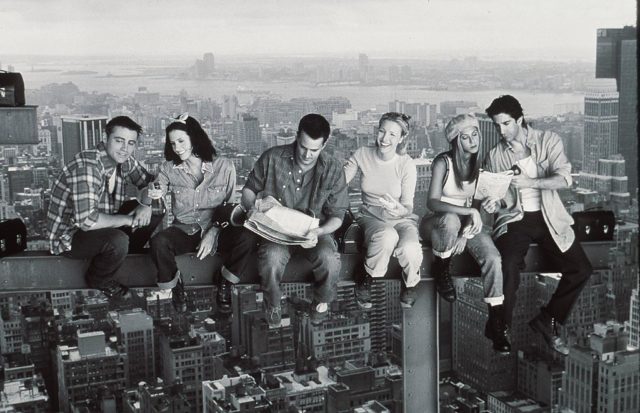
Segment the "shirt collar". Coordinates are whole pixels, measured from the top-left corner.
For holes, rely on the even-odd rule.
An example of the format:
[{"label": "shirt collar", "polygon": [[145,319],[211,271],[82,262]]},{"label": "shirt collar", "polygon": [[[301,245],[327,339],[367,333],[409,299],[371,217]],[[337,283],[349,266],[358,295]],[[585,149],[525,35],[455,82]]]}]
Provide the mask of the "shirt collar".
[{"label": "shirt collar", "polygon": [[[526,127],[523,127],[524,133],[526,134],[525,145],[530,148],[532,148],[536,146],[537,142],[532,133],[531,134],[531,130]],[[504,146],[511,151],[513,151],[513,146],[507,141],[504,138],[499,141],[504,145],[502,146]]]},{"label": "shirt collar", "polygon": [[[206,172],[212,173],[214,172],[213,167],[213,163],[208,161],[203,161],[202,163],[201,170],[203,173]],[[181,169],[187,171],[188,167],[186,166],[185,162],[183,162],[179,164],[174,164],[173,167],[175,169]]]},{"label": "shirt collar", "polygon": [[99,152],[100,159],[102,163],[106,173],[109,177],[113,172],[113,170],[117,167],[117,163],[107,154],[106,149],[104,142],[99,142],[96,147]]}]

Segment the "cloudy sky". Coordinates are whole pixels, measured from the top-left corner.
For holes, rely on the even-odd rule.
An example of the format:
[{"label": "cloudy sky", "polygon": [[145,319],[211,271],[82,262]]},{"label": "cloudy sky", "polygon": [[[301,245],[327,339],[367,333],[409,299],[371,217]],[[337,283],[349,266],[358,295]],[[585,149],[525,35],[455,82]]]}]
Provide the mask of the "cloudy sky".
[{"label": "cloudy sky", "polygon": [[208,50],[221,55],[273,54],[278,55],[351,55],[361,52],[377,57],[451,57],[470,54],[482,57],[565,59],[593,60],[595,56],[595,32],[597,28],[636,25],[636,0],[181,0],[0,0],[0,54],[101,55],[199,55]]}]

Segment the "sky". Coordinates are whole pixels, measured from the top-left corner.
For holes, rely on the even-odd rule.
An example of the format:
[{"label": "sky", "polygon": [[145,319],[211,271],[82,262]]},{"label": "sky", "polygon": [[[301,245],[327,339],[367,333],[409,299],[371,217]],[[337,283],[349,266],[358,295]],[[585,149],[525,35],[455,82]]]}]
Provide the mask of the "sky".
[{"label": "sky", "polygon": [[352,56],[365,52],[371,57],[417,58],[475,56],[483,58],[564,60],[595,60],[595,29],[636,24],[636,0],[181,0],[0,0],[0,55],[82,55],[201,56],[205,51],[219,55],[265,55]]}]

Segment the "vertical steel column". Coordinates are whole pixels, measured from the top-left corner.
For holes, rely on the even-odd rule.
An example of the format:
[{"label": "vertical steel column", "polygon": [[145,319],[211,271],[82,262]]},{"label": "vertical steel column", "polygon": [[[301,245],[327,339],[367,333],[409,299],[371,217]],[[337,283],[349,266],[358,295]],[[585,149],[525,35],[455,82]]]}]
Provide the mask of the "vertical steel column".
[{"label": "vertical steel column", "polygon": [[412,309],[403,309],[403,323],[402,327],[403,345],[403,379],[404,383],[403,406],[405,413],[439,413],[439,392],[438,327],[438,314],[437,297],[433,278],[423,279],[417,286],[418,297]]}]

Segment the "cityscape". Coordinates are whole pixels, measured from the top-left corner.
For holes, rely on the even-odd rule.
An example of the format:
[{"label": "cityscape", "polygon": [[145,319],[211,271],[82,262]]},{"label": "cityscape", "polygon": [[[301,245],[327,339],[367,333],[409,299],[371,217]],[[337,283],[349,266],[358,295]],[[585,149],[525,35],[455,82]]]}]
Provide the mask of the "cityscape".
[{"label": "cityscape", "polygon": [[[560,334],[569,344],[568,356],[552,351],[526,324],[552,295],[562,274],[523,271],[511,334],[512,350],[507,356],[493,351],[483,331],[488,315],[481,279],[473,271],[455,279],[458,300],[451,304],[438,298],[438,401],[440,413],[529,413],[636,412],[640,410],[640,299],[638,227],[637,32],[636,26],[597,27],[589,36],[596,60],[502,60],[469,53],[453,58],[392,57],[357,51],[345,56],[228,56],[208,46],[189,58],[172,56],[118,57],[13,54],[0,52],[0,70],[21,73],[25,82],[26,106],[0,108],[0,222],[18,218],[27,226],[27,257],[36,262],[49,254],[46,214],[55,178],[77,152],[95,147],[103,138],[104,127],[111,117],[127,114],[145,130],[138,138],[135,156],[149,172],[156,173],[164,159],[165,129],[176,115],[187,113],[199,121],[220,155],[232,160],[237,172],[234,202],[238,202],[242,188],[259,155],[268,148],[294,142],[300,117],[317,112],[330,121],[332,133],[325,150],[343,162],[359,147],[373,145],[381,114],[394,110],[411,116],[412,128],[406,147],[418,170],[414,212],[421,217],[429,213],[427,202],[433,158],[448,148],[443,126],[457,114],[476,113],[482,134],[480,158],[501,139],[485,110],[494,97],[510,93],[522,102],[528,124],[560,135],[572,166],[573,186],[560,194],[568,212],[612,210],[617,218],[613,240],[595,246],[603,264],[595,269]],[[258,284],[243,284],[233,288],[231,315],[217,311],[215,283],[186,287],[193,308],[186,315],[175,312],[169,296],[153,286],[137,289],[138,299],[119,306],[94,289],[64,289],[65,274],[50,274],[52,290],[0,291],[0,413],[23,412],[298,412],[408,412],[403,403],[403,350],[426,343],[403,343],[404,313],[398,301],[402,282],[394,278],[373,283],[371,311],[362,311],[355,302],[352,281],[340,281],[328,318],[317,326],[304,310],[313,297],[311,283],[284,282],[283,317],[280,327],[269,327],[262,310],[263,296]],[[359,185],[349,187],[350,209],[355,212],[361,203]],[[8,257],[0,258],[0,282],[9,277],[5,272]],[[169,207],[160,227],[165,228],[174,220]],[[18,276],[27,280],[38,265]]]}]

